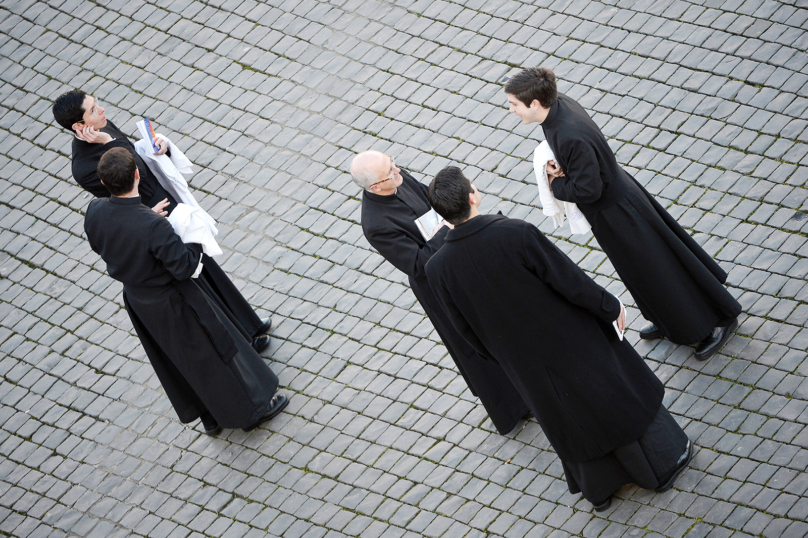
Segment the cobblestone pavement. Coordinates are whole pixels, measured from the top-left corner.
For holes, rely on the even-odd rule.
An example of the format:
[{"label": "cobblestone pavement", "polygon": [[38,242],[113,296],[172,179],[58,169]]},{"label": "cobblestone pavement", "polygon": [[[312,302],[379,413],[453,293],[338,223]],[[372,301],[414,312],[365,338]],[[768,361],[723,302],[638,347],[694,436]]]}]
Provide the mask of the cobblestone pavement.
[{"label": "cobblestone pavement", "polygon": [[[0,534],[17,536],[432,537],[680,537],[805,536],[808,532],[808,327],[808,189],[808,2],[804,0],[404,0],[393,2],[370,0],[154,0],[0,0]],[[543,64],[557,69],[561,89],[589,109],[624,164],[727,269],[730,289],[743,305],[742,326],[723,352],[705,364],[694,361],[691,347],[637,341],[638,311],[629,307],[630,339],[667,386],[665,402],[698,447],[692,466],[665,495],[626,487],[608,512],[595,514],[586,500],[567,492],[561,466],[535,421],[523,422],[511,435],[499,436],[465,385],[401,275],[368,246],[359,228],[359,193],[346,172],[353,152],[373,148],[386,152],[424,181],[448,163],[460,163],[484,194],[483,212],[497,211],[535,223],[578,263],[629,305],[634,304],[594,240],[552,228],[540,212],[530,156],[542,132],[508,115],[502,81],[519,67]],[[71,87],[82,87],[100,100],[115,123],[134,136],[136,119],[146,114],[198,164],[192,183],[202,203],[220,223],[221,263],[259,312],[272,314],[276,324],[267,360],[293,398],[285,414],[251,434],[231,430],[214,439],[177,421],[122,308],[121,291],[82,236],[83,212],[90,199],[72,180],[69,163],[71,136],[53,123],[50,100]]]}]

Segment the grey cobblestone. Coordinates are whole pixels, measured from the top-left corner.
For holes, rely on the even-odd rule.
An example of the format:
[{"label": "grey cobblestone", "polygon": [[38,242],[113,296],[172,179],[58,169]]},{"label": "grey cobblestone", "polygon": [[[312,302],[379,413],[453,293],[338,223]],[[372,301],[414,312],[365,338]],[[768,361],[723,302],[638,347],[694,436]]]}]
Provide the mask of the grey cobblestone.
[{"label": "grey cobblestone", "polygon": [[[406,1],[394,3],[238,2],[118,5],[71,2],[10,1],[0,5],[0,493],[0,531],[16,536],[482,536],[804,536],[808,457],[806,296],[808,209],[808,62],[807,9],[799,3],[659,3]],[[618,291],[629,308],[629,338],[667,385],[666,403],[699,448],[692,466],[666,495],[626,488],[603,515],[567,492],[559,463],[533,419],[506,437],[499,436],[457,373],[402,275],[373,252],[360,233],[358,193],[346,174],[352,152],[370,147],[388,152],[423,181],[447,164],[459,162],[485,195],[486,207],[534,222],[600,283]],[[293,398],[285,416],[248,436],[236,431],[214,440],[176,421],[121,306],[120,290],[82,238],[82,213],[89,199],[70,179],[68,138],[50,118],[50,100],[74,85],[94,92],[125,132],[134,134],[133,117],[148,114],[197,164],[191,183],[203,204],[219,221],[224,267],[258,310],[276,319],[269,362]],[[508,115],[500,85],[516,66],[541,64],[556,68],[562,90],[580,100],[605,132],[620,161],[689,229],[729,273],[728,285],[743,305],[742,327],[721,354],[705,364],[694,363],[689,347],[636,341],[640,315],[595,241],[550,228],[538,208],[529,156],[541,134]]]}]

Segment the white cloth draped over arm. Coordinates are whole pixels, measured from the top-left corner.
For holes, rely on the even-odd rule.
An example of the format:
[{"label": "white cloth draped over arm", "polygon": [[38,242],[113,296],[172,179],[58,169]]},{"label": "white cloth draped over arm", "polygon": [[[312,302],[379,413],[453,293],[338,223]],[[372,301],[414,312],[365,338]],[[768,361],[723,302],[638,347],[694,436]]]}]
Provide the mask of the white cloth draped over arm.
[{"label": "white cloth draped over arm", "polygon": [[223,253],[215,239],[205,219],[206,213],[200,208],[196,208],[183,203],[179,203],[168,217],[169,222],[180,237],[184,243],[197,243],[202,245],[204,253],[211,257],[219,255]]},{"label": "white cloth draped over arm", "polygon": [[591,230],[591,226],[576,204],[568,202],[562,202],[556,199],[550,187],[546,169],[547,162],[551,160],[556,161],[554,154],[546,141],[542,141],[534,152],[533,164],[538,186],[539,196],[543,214],[553,219],[555,227],[563,225],[565,212],[570,224],[571,233],[576,234],[585,234]]},{"label": "white cloth draped over arm", "polygon": [[192,174],[192,164],[183,153],[165,136],[157,134],[158,137],[162,138],[168,143],[171,156],[163,155],[156,155],[148,140],[144,139],[137,141],[134,145],[137,152],[143,159],[165,190],[171,194],[178,203],[182,203],[199,210],[197,217],[203,219],[214,237],[218,234],[215,220],[200,206],[191,192],[187,182],[181,173]]}]

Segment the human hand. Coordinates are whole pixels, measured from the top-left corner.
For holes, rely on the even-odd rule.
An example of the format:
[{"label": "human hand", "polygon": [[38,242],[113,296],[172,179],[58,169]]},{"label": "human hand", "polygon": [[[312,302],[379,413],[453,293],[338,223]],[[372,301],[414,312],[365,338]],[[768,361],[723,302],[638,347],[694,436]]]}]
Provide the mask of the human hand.
[{"label": "human hand", "polygon": [[439,229],[444,226],[448,227],[450,229],[454,229],[454,225],[445,220],[442,220],[438,228]]},{"label": "human hand", "polygon": [[170,203],[167,198],[164,199],[153,207],[152,210],[161,216],[167,216],[168,212],[163,209],[170,205]]},{"label": "human hand", "polygon": [[113,140],[109,134],[98,130],[91,126],[86,125],[76,130],[76,137],[86,142],[91,143],[105,144]]},{"label": "human hand", "polygon": [[158,151],[154,152],[156,156],[157,155],[164,155],[168,150],[169,146],[167,141],[163,138],[159,136],[155,138],[155,144],[158,147]]},{"label": "human hand", "polygon": [[621,311],[619,316],[616,321],[618,328],[620,331],[624,331],[625,329],[626,313],[625,307],[621,304]]},{"label": "human hand", "polygon": [[563,170],[559,167],[555,161],[551,160],[546,163],[546,172],[548,179],[549,184],[552,185],[552,181],[557,177],[562,177],[565,175]]}]

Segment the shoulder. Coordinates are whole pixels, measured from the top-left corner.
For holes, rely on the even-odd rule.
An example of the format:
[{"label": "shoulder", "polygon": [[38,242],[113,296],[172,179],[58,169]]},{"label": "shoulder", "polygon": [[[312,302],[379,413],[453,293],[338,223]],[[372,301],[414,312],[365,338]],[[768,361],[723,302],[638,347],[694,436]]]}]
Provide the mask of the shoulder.
[{"label": "shoulder", "polygon": [[108,198],[94,198],[89,203],[85,212],[86,217],[90,218],[103,212],[106,210],[110,203]]},{"label": "shoulder", "polygon": [[425,270],[428,278],[433,279],[438,278],[441,272],[445,262],[448,256],[451,256],[454,247],[448,241],[444,246],[439,249],[435,254],[430,257],[425,266]]}]

